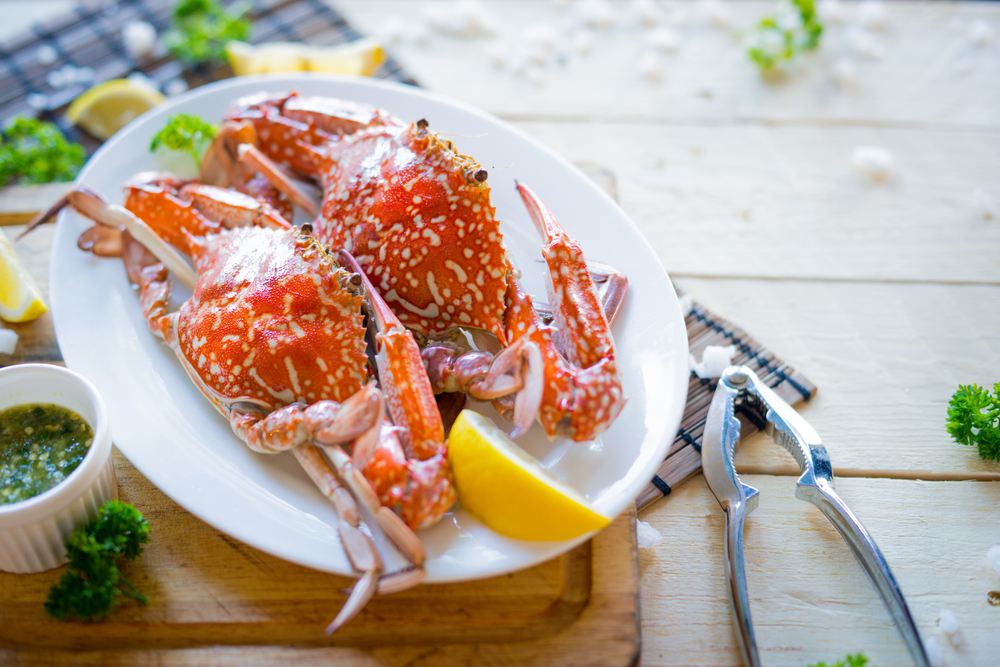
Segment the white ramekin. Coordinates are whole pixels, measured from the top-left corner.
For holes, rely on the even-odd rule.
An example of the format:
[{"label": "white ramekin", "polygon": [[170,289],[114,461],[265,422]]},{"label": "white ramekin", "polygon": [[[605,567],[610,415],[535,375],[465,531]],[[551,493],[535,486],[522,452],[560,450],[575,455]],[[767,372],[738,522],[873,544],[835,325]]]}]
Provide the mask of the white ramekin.
[{"label": "white ramekin", "polygon": [[93,519],[104,502],[117,497],[117,483],[111,455],[111,438],[105,405],[94,386],[81,375],[62,367],[45,364],[20,364],[0,369],[0,410],[24,403],[53,403],[74,410],[94,428],[94,438],[89,450],[78,467],[63,481],[51,489],[37,496],[17,503],[0,505],[0,570],[17,573],[39,572],[60,566],[67,561],[64,540],[76,526]]}]

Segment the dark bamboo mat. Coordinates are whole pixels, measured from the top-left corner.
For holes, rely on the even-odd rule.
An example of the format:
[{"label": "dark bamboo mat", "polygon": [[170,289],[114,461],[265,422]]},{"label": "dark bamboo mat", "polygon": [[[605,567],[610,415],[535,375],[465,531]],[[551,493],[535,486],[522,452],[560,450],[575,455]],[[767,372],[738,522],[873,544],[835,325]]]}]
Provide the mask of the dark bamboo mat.
[{"label": "dark bamboo mat", "polygon": [[[190,88],[232,76],[230,66],[190,67],[172,58],[162,45],[162,36],[172,23],[172,12],[177,0],[122,0],[118,2],[83,2],[69,12],[45,24],[37,24],[24,34],[0,45],[0,120],[4,125],[16,115],[37,117],[57,124],[68,137],[84,145],[89,155],[99,146],[99,142],[64,120],[64,112],[71,101],[92,85],[138,72],[147,75],[158,87],[175,78],[183,78]],[[337,11],[321,0],[255,0],[247,14],[253,24],[250,42],[299,41],[315,45],[333,45],[353,41],[361,37]],[[149,22],[161,37],[152,55],[139,61],[125,53],[120,27],[132,19]],[[93,70],[93,81],[58,88],[49,84],[49,73],[66,65]],[[413,84],[417,84],[390,56],[373,76]],[[44,65],[39,52],[51,48],[57,57],[54,63]],[[43,108],[35,108],[28,104],[28,95],[35,95],[36,107],[44,99]]]},{"label": "dark bamboo mat", "polygon": [[[795,405],[816,395],[817,388],[808,379],[784,362],[743,330],[700,305],[695,304],[685,317],[691,355],[701,359],[705,347],[735,345],[738,351],[732,363],[747,365],[770,387],[789,404]],[[668,452],[667,458],[659,467],[652,481],[642,492],[635,503],[638,510],[669,494],[673,488],[687,480],[701,470],[701,445],[707,414],[718,379],[704,380],[692,373],[689,378],[688,400],[680,428]],[[745,415],[739,415],[743,437],[759,430],[759,426],[748,420]]]}]

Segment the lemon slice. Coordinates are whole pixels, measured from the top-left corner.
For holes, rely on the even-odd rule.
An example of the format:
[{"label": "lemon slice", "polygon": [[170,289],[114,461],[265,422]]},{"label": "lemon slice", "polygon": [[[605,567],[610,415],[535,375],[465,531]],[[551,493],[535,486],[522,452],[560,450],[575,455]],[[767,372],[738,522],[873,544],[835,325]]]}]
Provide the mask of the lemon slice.
[{"label": "lemon slice", "polygon": [[24,322],[36,319],[47,310],[38,287],[16,255],[12,246],[5,235],[0,230],[0,319],[10,322]]},{"label": "lemon slice", "polygon": [[124,79],[113,79],[100,84],[90,89],[81,95],[72,103],[67,111],[67,119],[96,138],[106,140],[132,120],[165,100],[162,94],[148,86]]},{"label": "lemon slice", "polygon": [[385,54],[377,40],[368,37],[346,44],[334,46],[314,46],[297,43],[278,42],[255,45],[234,41],[228,43],[226,49],[232,69],[237,76],[275,72],[310,71],[370,76],[385,59]]},{"label": "lemon slice", "polygon": [[611,520],[595,512],[581,495],[554,476],[518,446],[488,418],[465,409],[455,422],[449,437],[449,460],[455,479],[459,502],[473,516],[498,533],[517,539],[540,541],[558,541],[570,539],[607,526]]}]

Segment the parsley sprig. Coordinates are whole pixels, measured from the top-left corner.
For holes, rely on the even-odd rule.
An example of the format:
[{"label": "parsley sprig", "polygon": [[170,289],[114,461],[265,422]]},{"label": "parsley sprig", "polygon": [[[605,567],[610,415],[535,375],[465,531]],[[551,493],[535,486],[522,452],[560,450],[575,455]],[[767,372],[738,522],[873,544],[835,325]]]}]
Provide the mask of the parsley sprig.
[{"label": "parsley sprig", "polygon": [[764,71],[770,71],[781,64],[792,60],[798,53],[816,49],[819,45],[824,28],[817,15],[813,0],[790,0],[790,11],[781,17],[767,17],[761,20],[749,38],[748,56]]},{"label": "parsley sprig", "polygon": [[19,183],[31,184],[73,180],[85,161],[86,155],[82,145],[67,140],[56,125],[33,118],[18,116],[0,135],[0,185]]},{"label": "parsley sprig", "polygon": [[856,654],[849,654],[843,659],[830,665],[822,661],[809,666],[810,667],[865,667],[868,663],[868,658],[864,654],[860,652]]},{"label": "parsley sprig", "polygon": [[220,4],[214,0],[180,0],[174,8],[174,27],[165,34],[164,40],[171,54],[178,59],[191,64],[217,63],[226,61],[225,46],[230,41],[248,41],[251,30],[251,21],[244,16],[249,6],[236,3],[229,12]]},{"label": "parsley sprig", "polygon": [[147,604],[149,599],[134,587],[123,575],[116,564],[122,558],[132,560],[141,554],[144,544],[149,542],[149,524],[134,507],[116,500],[109,500],[102,506],[96,519],[75,529],[66,541],[70,567],[60,581],[50,589],[45,609],[53,617],[62,620],[76,619],[85,620],[96,620],[110,613],[122,596]]},{"label": "parsley sprig", "polygon": [[989,390],[975,385],[960,385],[958,390],[953,395],[949,404],[947,420],[947,430],[958,443],[978,447],[979,456],[984,459],[1000,460],[1000,383],[995,383],[992,395]]},{"label": "parsley sprig", "polygon": [[152,139],[150,150],[154,151],[161,147],[184,152],[190,154],[199,166],[202,156],[218,130],[217,126],[198,117],[190,114],[180,113],[168,118],[166,125]]}]

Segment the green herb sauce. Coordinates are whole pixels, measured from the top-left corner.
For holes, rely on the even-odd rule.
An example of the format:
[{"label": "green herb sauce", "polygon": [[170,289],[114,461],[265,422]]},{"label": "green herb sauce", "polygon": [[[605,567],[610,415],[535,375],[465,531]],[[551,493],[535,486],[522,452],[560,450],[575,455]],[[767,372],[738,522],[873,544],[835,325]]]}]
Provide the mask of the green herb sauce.
[{"label": "green herb sauce", "polygon": [[65,479],[82,461],[93,440],[93,429],[80,415],[61,406],[50,404],[25,404],[0,411],[0,505],[23,501],[47,491]]}]

